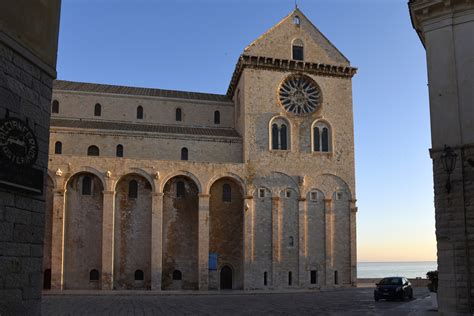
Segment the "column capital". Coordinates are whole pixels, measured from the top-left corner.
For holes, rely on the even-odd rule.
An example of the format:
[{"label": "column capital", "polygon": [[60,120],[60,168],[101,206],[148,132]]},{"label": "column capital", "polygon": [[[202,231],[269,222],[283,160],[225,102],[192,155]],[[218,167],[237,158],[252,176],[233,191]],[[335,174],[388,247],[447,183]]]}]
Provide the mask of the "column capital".
[{"label": "column capital", "polygon": [[103,192],[104,195],[114,195],[115,193],[115,191],[105,190]]},{"label": "column capital", "polygon": [[66,192],[66,190],[64,190],[58,189],[60,190],[55,190],[53,191],[53,195],[58,196],[63,196]]},{"label": "column capital", "polygon": [[298,200],[300,202],[304,202],[308,199],[304,197],[303,197],[299,197]]},{"label": "column capital", "polygon": [[152,192],[152,196],[155,197],[163,197],[164,195],[164,193],[162,192]]},{"label": "column capital", "polygon": [[253,196],[251,195],[247,195],[243,198],[247,200],[253,199]]},{"label": "column capital", "polygon": [[281,198],[277,196],[273,196],[272,198],[271,196],[272,201],[279,201],[280,199]]},{"label": "column capital", "polygon": [[199,193],[198,196],[200,199],[203,198],[210,198],[210,194]]},{"label": "column capital", "polygon": [[358,211],[358,207],[354,207],[350,209],[351,213],[357,213]]}]

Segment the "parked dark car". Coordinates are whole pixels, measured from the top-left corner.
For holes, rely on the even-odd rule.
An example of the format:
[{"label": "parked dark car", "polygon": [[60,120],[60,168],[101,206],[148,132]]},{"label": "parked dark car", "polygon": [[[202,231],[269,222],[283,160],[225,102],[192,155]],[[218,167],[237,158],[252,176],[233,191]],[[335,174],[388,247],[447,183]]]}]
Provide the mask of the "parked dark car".
[{"label": "parked dark car", "polygon": [[413,290],[411,284],[406,277],[387,277],[382,279],[379,283],[376,283],[376,288],[374,291],[374,298],[376,302],[380,299],[399,299],[403,300],[408,297],[409,299],[413,299]]}]

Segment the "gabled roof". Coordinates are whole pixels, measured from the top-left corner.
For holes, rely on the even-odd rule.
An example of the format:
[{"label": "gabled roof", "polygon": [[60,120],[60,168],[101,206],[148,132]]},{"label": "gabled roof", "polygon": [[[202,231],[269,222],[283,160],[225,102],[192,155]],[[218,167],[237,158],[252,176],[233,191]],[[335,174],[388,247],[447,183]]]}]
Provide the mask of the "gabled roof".
[{"label": "gabled roof", "polygon": [[[318,53],[320,59],[316,58],[312,60],[305,60],[313,63],[340,64],[350,64],[350,62],[329,40],[303,13],[300,9],[296,8],[279,22],[263,34],[244,49],[244,55],[260,56],[284,59],[291,59],[290,50],[291,40],[295,37],[301,36],[305,37],[306,42],[311,41],[307,47],[311,50],[319,49]],[[293,20],[294,16],[298,16],[301,22],[299,26],[294,25]]]},{"label": "gabled roof", "polygon": [[112,85],[91,83],[77,82],[58,80],[53,81],[53,90],[70,91],[76,91],[94,93],[101,93],[114,94],[129,95],[146,96],[181,99],[221,102],[232,102],[226,95],[179,91],[148,88],[133,87]]}]

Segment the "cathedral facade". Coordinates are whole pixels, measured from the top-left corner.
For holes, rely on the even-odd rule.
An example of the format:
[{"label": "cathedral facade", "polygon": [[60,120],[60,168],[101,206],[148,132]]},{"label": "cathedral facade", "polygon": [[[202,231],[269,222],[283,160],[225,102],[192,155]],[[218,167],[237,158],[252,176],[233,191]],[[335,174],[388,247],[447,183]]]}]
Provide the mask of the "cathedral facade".
[{"label": "cathedral facade", "polygon": [[239,58],[226,95],[222,95],[63,81],[56,81],[53,90],[50,138],[50,150],[46,196],[47,207],[44,252],[44,287],[55,289],[137,289],[172,290],[317,288],[339,286],[354,286],[356,282],[356,219],[352,93],[351,79],[357,70],[299,10],[295,10],[248,46]]}]

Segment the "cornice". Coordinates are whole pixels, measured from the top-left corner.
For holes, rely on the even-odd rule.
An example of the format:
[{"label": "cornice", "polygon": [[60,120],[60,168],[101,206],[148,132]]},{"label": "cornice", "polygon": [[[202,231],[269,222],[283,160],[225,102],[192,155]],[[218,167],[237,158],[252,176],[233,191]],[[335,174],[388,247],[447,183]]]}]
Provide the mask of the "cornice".
[{"label": "cornice", "polygon": [[244,54],[240,56],[235,69],[227,92],[227,95],[231,100],[235,92],[235,89],[242,73],[245,68],[278,71],[292,71],[317,75],[320,76],[324,76],[346,78],[351,78],[357,73],[357,68],[348,66],[324,64],[320,63],[315,63],[293,60],[268,57],[246,55]]},{"label": "cornice", "polygon": [[417,32],[423,44],[424,44],[423,24],[425,21],[440,17],[447,15],[452,15],[464,11],[474,9],[474,0],[410,0],[408,4],[413,27]]}]

